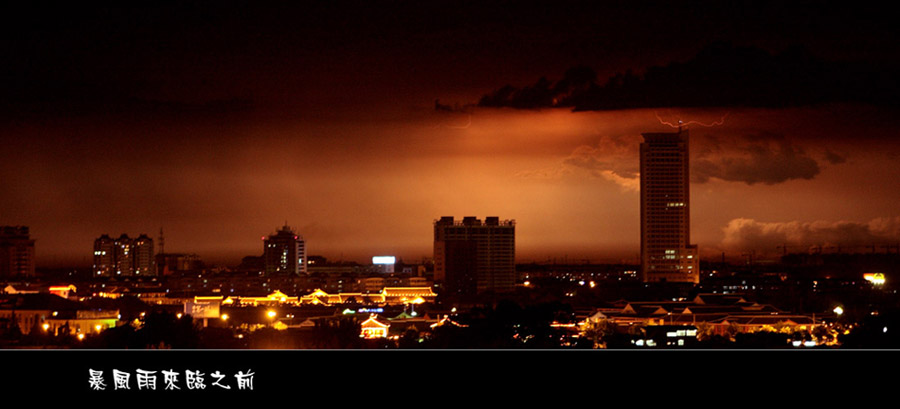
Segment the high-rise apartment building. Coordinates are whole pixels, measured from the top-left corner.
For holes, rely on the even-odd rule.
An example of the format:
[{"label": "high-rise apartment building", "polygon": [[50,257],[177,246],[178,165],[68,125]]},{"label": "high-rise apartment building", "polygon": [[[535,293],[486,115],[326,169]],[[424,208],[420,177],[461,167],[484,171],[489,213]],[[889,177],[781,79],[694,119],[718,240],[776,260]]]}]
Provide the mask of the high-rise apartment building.
[{"label": "high-rise apartment building", "polygon": [[94,240],[94,254],[93,275],[102,277],[123,276],[150,276],[155,275],[156,269],[154,268],[155,260],[153,240],[145,234],[141,234],[138,238],[132,239],[126,234],[122,234],[119,238],[115,239],[105,234]]},{"label": "high-rise apartment building", "polygon": [[501,220],[497,217],[487,217],[484,222],[474,217],[464,217],[462,221],[455,221],[453,217],[443,217],[434,222],[434,246],[435,282],[442,287],[443,292],[455,295],[473,295],[488,292],[508,292],[515,289],[515,220]]},{"label": "high-rise apartment building", "polygon": [[267,275],[276,274],[307,274],[306,251],[304,239],[290,228],[289,226],[285,225],[274,234],[267,237],[263,237],[264,243],[264,252],[263,256],[265,265],[265,271]]},{"label": "high-rise apartment building", "polygon": [[115,261],[116,255],[116,241],[106,234],[94,240],[94,252],[93,275],[107,277],[115,275],[115,271],[116,265]]},{"label": "high-rise apartment building", "polygon": [[644,282],[662,282],[699,283],[699,263],[697,246],[690,243],[689,135],[687,130],[680,129],[674,133],[643,133],[644,141],[640,146],[641,210],[641,274]]},{"label": "high-rise apartment building", "polygon": [[144,276],[155,275],[156,271],[154,267],[155,258],[154,245],[154,240],[145,234],[141,234],[138,238],[134,239],[132,245],[132,250],[134,255],[133,260],[133,268],[136,275]]},{"label": "high-rise apartment building", "polygon": [[130,276],[134,272],[133,268],[134,264],[133,260],[134,256],[132,239],[126,234],[122,234],[115,242],[115,248],[114,271],[116,275],[121,275]]},{"label": "high-rise apartment building", "polygon": [[35,251],[34,246],[35,240],[31,239],[29,233],[29,228],[26,226],[0,226],[0,278],[9,278],[30,277],[34,276],[35,270]]}]

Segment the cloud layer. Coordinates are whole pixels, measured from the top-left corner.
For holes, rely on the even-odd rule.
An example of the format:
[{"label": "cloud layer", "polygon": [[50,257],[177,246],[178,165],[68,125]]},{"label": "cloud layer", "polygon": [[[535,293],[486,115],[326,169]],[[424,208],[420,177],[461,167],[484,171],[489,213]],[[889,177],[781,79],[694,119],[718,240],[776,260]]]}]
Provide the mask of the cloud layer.
[{"label": "cloud layer", "polygon": [[[702,147],[692,165],[692,181],[703,183],[713,178],[729,181],[741,182],[751,185],[758,183],[770,185],[796,179],[810,180],[820,173],[819,163],[807,154],[803,148],[790,142],[783,135],[770,133],[743,137],[739,140],[731,139],[726,143],[716,138],[708,138],[702,142]],[[840,162],[827,159],[832,163]]]},{"label": "cloud layer", "polygon": [[[794,180],[810,180],[817,176],[824,165],[838,165],[846,161],[846,157],[838,155],[826,149],[802,146],[802,142],[793,142],[783,135],[776,133],[761,133],[746,135],[724,135],[712,133],[691,136],[691,178],[693,183],[705,183],[715,179],[732,182],[740,182],[749,185],[759,184],[772,185]],[[579,146],[568,156],[562,160],[558,170],[542,172],[544,176],[552,174],[586,174],[596,177],[601,177],[617,183],[629,190],[636,190],[639,186],[639,146],[643,138],[638,135],[622,135],[618,136],[601,136],[596,144]],[[807,150],[815,150],[814,154]]]},{"label": "cloud layer", "polygon": [[802,222],[798,221],[782,222],[763,222],[746,218],[732,219],[724,229],[725,236],[722,242],[723,247],[730,249],[761,249],[773,251],[779,246],[846,246],[868,246],[895,243],[900,239],[900,217],[882,217],[865,222],[843,221],[824,221]]},{"label": "cloud layer", "polygon": [[767,107],[778,108],[840,102],[862,102],[896,107],[897,82],[893,80],[898,73],[877,66],[826,61],[812,55],[803,47],[792,47],[774,54],[758,48],[735,46],[729,43],[711,43],[688,61],[648,67],[641,75],[630,70],[612,76],[603,84],[598,83],[596,73],[589,67],[577,67],[569,69],[560,81],[554,82],[542,77],[532,85],[519,88],[509,84],[483,96],[478,106],[529,109],[565,107],[578,111],[610,110],[665,107]]}]

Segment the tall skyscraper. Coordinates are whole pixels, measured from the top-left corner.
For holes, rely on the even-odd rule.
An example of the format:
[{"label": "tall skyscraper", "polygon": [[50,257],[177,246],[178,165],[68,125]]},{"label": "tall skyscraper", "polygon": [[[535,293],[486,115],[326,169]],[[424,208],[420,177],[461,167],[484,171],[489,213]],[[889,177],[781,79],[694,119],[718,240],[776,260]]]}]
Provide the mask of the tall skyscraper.
[{"label": "tall skyscraper", "polygon": [[688,131],[680,128],[677,133],[643,133],[644,141],[640,146],[641,210],[641,274],[644,282],[662,282],[699,283],[699,263],[697,246],[690,243],[690,211],[689,138]]},{"label": "tall skyscraper", "polygon": [[156,275],[154,249],[153,240],[145,234],[141,234],[138,238],[132,239],[126,234],[122,234],[118,239],[112,239],[109,235],[105,234],[94,240],[94,251],[93,276],[107,277],[116,276],[151,276]]},{"label": "tall skyscraper", "polygon": [[443,287],[442,291],[456,295],[473,295],[488,292],[508,292],[514,290],[516,277],[515,270],[515,220],[501,220],[497,217],[487,217],[484,222],[474,217],[464,217],[462,221],[455,221],[453,217],[443,217],[434,222],[434,245],[435,281]]},{"label": "tall skyscraper", "polygon": [[307,274],[307,268],[305,242],[303,238],[292,230],[289,226],[285,225],[274,234],[267,237],[263,237],[264,243],[264,252],[263,256],[265,264],[265,271],[267,275],[274,274]]},{"label": "tall skyscraper", "polygon": [[30,277],[34,276],[35,270],[35,251],[34,246],[35,240],[31,239],[29,233],[29,228],[26,226],[0,226],[0,278],[15,278]]}]

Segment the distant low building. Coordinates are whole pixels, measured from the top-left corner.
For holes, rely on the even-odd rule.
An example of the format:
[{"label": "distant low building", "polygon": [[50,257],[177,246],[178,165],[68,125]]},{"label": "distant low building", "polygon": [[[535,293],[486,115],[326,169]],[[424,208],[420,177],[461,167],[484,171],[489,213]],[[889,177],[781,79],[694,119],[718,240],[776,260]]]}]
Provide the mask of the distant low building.
[{"label": "distant low building", "polygon": [[[661,331],[658,327],[692,327],[696,330],[702,326],[709,333],[705,335],[729,335],[735,333],[747,333],[761,331],[812,331],[815,327],[823,325],[821,318],[817,321],[814,316],[784,312],[771,305],[752,302],[737,294],[699,294],[693,300],[677,301],[652,301],[632,302],[622,301],[619,308],[603,308],[583,321],[582,325],[606,321],[620,328],[642,328],[653,331]],[[662,337],[655,333],[647,339],[656,339],[657,344],[662,339],[675,342],[679,346],[686,345],[670,338],[682,338],[683,334],[679,333],[672,337]],[[687,331],[696,337],[697,331]]]},{"label": "distant low building", "polygon": [[161,253],[156,255],[156,265],[159,276],[166,276],[184,272],[198,272],[202,270],[204,265],[200,258],[197,254],[171,253]]},{"label": "distant low building", "polygon": [[376,314],[371,314],[370,318],[360,324],[361,332],[360,337],[368,339],[386,338],[388,335],[390,324],[383,323],[378,320]]},{"label": "distant low building", "polygon": [[89,308],[80,302],[72,301],[47,292],[36,294],[20,294],[0,296],[0,320],[10,325],[16,325],[22,334],[28,334],[34,331],[44,331],[50,334],[59,334],[61,330],[72,335],[83,333],[96,333],[116,326],[119,315],[119,310],[101,310]]},{"label": "distant low building", "polygon": [[66,286],[53,286],[49,287],[49,293],[53,294],[63,298],[67,298],[67,299],[77,291],[77,288],[73,285],[68,285]]},{"label": "distant low building", "polygon": [[644,327],[644,334],[631,341],[636,347],[661,347],[665,348],[682,347],[689,347],[697,344],[697,336],[698,332],[696,327],[691,325],[658,325]]}]

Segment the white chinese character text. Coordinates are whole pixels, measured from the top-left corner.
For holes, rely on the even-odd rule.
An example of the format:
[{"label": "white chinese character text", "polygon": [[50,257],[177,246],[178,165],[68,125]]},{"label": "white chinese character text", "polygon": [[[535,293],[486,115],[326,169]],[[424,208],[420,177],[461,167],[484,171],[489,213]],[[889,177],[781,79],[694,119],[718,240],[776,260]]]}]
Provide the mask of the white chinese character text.
[{"label": "white chinese character text", "polygon": [[90,377],[89,381],[90,387],[94,390],[105,390],[106,385],[104,384],[103,373],[102,371],[96,371],[92,369],[89,369]]}]

